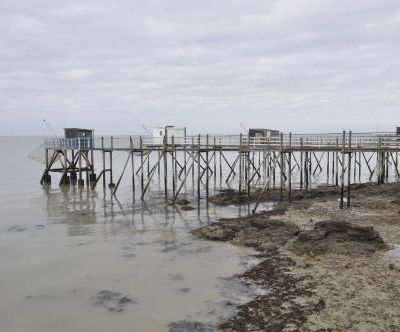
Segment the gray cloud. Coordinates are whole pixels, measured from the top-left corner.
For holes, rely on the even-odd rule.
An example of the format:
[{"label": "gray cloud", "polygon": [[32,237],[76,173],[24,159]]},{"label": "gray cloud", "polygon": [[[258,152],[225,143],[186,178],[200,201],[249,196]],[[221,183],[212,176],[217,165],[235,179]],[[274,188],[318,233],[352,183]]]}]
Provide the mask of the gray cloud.
[{"label": "gray cloud", "polygon": [[63,0],[57,1],[43,0],[27,1],[3,0],[0,4],[0,134],[43,134],[42,118],[58,129],[67,126],[83,126],[93,128],[99,133],[119,133],[142,134],[141,124],[151,127],[166,124],[187,125],[190,133],[209,132],[238,133],[240,121],[248,127],[273,127],[287,131],[299,132],[338,131],[344,129],[363,130],[391,130],[398,124],[400,97],[399,65],[400,59],[400,3],[396,0],[335,1],[331,0],[207,1],[145,1],[112,0],[92,1]]}]

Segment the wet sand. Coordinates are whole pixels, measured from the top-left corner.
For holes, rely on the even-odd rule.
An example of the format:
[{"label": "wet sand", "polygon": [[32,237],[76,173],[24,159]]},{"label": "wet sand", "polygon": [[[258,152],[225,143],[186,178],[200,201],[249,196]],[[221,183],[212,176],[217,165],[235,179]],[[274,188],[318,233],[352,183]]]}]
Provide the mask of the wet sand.
[{"label": "wet sand", "polygon": [[[228,242],[257,249],[263,261],[242,275],[242,279],[250,285],[256,284],[268,292],[241,306],[237,314],[219,326],[222,331],[400,331],[400,230],[400,183],[378,185],[373,184],[357,185],[352,186],[352,209],[339,210],[338,190],[330,188],[315,189],[306,194],[298,192],[294,193],[295,200],[291,205],[278,203],[276,209],[270,212],[261,212],[253,216],[243,218],[223,219],[216,223],[195,230],[194,234],[202,238]],[[223,205],[241,202],[239,195],[232,191],[219,193],[219,197],[211,199],[214,203]],[[263,199],[270,199],[278,193],[274,193]]]}]

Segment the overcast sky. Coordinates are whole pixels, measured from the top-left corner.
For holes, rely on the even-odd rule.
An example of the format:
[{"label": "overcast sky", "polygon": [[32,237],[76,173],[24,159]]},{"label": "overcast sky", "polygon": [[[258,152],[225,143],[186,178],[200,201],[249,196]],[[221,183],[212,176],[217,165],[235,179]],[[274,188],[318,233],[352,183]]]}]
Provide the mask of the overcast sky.
[{"label": "overcast sky", "polygon": [[214,0],[148,0],[144,1],[122,0],[0,0],[0,135],[46,133],[43,118],[58,132],[64,127],[93,127],[98,134],[144,134],[143,125],[149,128],[165,124],[186,125],[189,133],[238,133],[242,122],[245,127],[264,127],[296,132],[330,132],[351,129],[355,131],[393,130],[400,122],[400,0],[394,0]]}]

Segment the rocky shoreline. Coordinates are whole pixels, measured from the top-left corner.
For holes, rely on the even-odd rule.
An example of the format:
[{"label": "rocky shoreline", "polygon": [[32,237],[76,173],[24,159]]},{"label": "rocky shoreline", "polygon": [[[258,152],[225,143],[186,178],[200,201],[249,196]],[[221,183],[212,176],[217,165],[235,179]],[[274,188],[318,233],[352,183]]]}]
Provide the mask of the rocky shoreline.
[{"label": "rocky shoreline", "polygon": [[[266,293],[239,307],[236,315],[218,327],[224,331],[400,331],[400,249],[400,183],[378,185],[372,184],[354,185],[352,189],[352,209],[340,210],[337,203],[338,193],[332,188],[321,188],[305,192],[294,192],[294,204],[278,203],[276,209],[243,218],[225,219],[194,231],[195,236],[211,240],[228,241],[234,244],[252,247],[258,250],[263,261],[242,276],[243,279],[265,289]],[[242,203],[242,196],[233,191],[224,191],[209,200],[220,205]],[[278,193],[268,193],[262,199],[269,200]]]}]

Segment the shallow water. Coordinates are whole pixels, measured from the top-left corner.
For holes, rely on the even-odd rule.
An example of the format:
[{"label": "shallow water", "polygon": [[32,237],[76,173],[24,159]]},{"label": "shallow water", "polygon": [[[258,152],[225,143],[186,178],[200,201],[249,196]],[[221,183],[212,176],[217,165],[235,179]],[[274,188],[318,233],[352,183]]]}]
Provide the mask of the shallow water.
[{"label": "shallow water", "polygon": [[[236,216],[247,213],[247,209],[234,207],[216,208],[211,206],[207,209],[203,201],[192,211],[184,211],[165,204],[160,193],[153,188],[146,202],[133,202],[130,187],[122,185],[116,199],[112,199],[109,192],[100,188],[90,191],[73,188],[63,191],[54,184],[48,191],[38,184],[44,166],[27,158],[28,154],[41,143],[42,138],[14,138],[0,137],[0,155],[4,156],[0,165],[0,173],[3,179],[0,194],[0,331],[166,331],[170,322],[185,320],[214,324],[233,312],[232,303],[237,304],[247,300],[258,291],[248,291],[234,276],[259,262],[256,258],[249,256],[252,251],[224,243],[197,240],[189,231],[213,221],[220,217]],[[106,289],[116,295],[106,299],[99,299]]]}]

